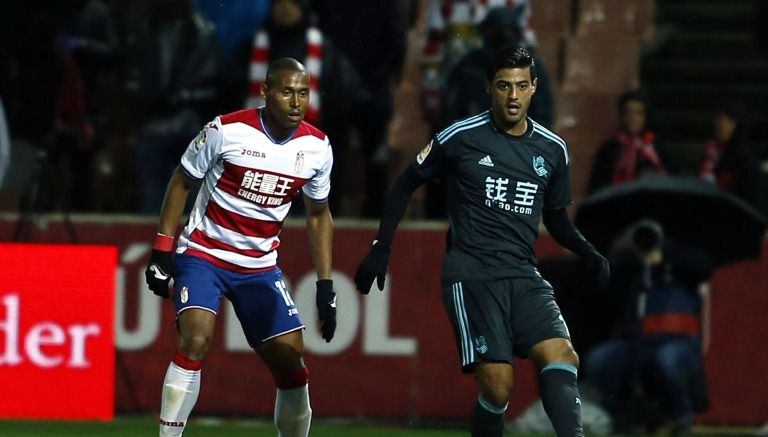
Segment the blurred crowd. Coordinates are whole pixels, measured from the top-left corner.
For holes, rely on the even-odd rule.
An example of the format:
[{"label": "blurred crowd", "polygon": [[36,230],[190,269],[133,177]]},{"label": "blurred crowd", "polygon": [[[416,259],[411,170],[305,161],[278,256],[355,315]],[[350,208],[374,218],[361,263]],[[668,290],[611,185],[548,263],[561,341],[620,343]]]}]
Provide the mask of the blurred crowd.
[{"label": "blurred crowd", "polygon": [[[365,186],[370,199],[379,198],[386,187],[386,130],[393,111],[393,92],[400,78],[404,60],[407,28],[411,25],[410,2],[373,1],[241,0],[214,1],[210,0],[69,0],[7,5],[2,20],[0,91],[4,116],[3,132],[13,139],[3,141],[1,160],[4,176],[3,191],[18,194],[5,196],[2,209],[30,208],[36,211],[158,213],[167,180],[186,146],[206,122],[221,114],[259,103],[258,89],[270,60],[289,55],[304,63],[313,76],[313,99],[308,121],[324,129],[332,139],[337,158],[335,205],[342,205],[345,192]],[[358,164],[363,168],[364,182],[344,179]],[[374,214],[376,202],[372,201],[352,213],[359,215]],[[346,156],[363,156],[362,162],[347,160]],[[363,153],[348,153],[351,147],[360,147]]]},{"label": "blurred crowd", "polygon": [[[709,138],[698,146],[693,166],[680,164],[666,138],[656,136],[652,98],[639,82],[622,88],[612,105],[611,114],[597,113],[602,128],[615,118],[614,132],[600,144],[586,144],[591,153],[582,153],[585,142],[574,141],[560,129],[568,123],[558,119],[558,106],[568,100],[568,83],[558,87],[563,67],[548,64],[552,57],[535,27],[533,0],[42,0],[5,3],[0,26],[0,211],[158,214],[168,179],[185,148],[206,122],[221,114],[262,104],[259,89],[270,61],[287,55],[305,64],[312,78],[312,100],[306,119],[326,132],[334,148],[331,207],[336,217],[379,217],[382,200],[399,163],[393,158],[393,122],[401,112],[423,124],[425,135],[403,155],[408,162],[430,137],[454,121],[484,111],[491,101],[483,86],[485,68],[495,50],[509,44],[523,46],[534,55],[539,84],[529,113],[535,121],[564,135],[579,166],[570,172],[585,181],[582,194],[576,185],[576,200],[610,186],[635,181],[647,175],[693,175],[737,196],[768,216],[768,122],[754,123],[742,101],[713,101]],[[710,271],[693,275],[678,262],[674,267],[682,279],[670,280],[672,260],[692,257],[662,250],[660,245],[640,254],[630,277],[638,294],[659,289],[670,291],[661,309],[683,302],[696,318],[700,308],[697,285],[707,280]],[[615,354],[598,349],[589,363],[599,389],[618,391],[607,368]],[[443,218],[444,212],[436,186],[429,186],[417,218]],[[755,37],[764,54],[768,49],[765,23],[768,7],[762,7]],[[398,92],[413,90],[414,100],[398,105]],[[686,400],[683,424],[688,425],[695,406]],[[616,419],[626,420],[627,410],[613,411]],[[634,351],[660,345],[633,343]],[[699,344],[694,342],[693,354],[700,355]],[[580,111],[593,111],[591,102]],[[623,347],[627,344],[609,343],[609,347]]]},{"label": "blurred crowd", "polygon": [[[532,2],[525,0],[199,0],[52,0],[30,3],[17,2],[4,6],[0,43],[0,210],[158,214],[168,177],[184,149],[202,126],[216,115],[260,104],[259,88],[269,61],[287,55],[306,64],[312,76],[313,96],[307,119],[328,133],[336,153],[331,204],[334,215],[345,217],[376,217],[392,173],[392,121],[400,111],[418,118],[428,135],[410,148],[417,151],[431,135],[455,120],[484,110],[489,104],[482,77],[491,52],[509,43],[524,46],[535,55],[539,80],[530,115],[541,124],[559,131],[557,98],[566,98],[557,85],[560,67],[550,65],[535,31]],[[735,102],[715,109],[711,140],[701,145],[698,175],[768,211],[768,167],[763,138],[757,146],[743,106]],[[666,174],[693,172],[677,166],[657,148],[652,121],[653,112],[649,98],[639,87],[621,96],[617,106],[620,122],[615,135],[597,148],[593,164],[571,172],[588,173],[587,194],[607,185],[630,181],[648,172]],[[444,212],[428,186],[424,207],[414,216],[439,219]],[[417,100],[396,106],[398,90],[416,88]]]}]

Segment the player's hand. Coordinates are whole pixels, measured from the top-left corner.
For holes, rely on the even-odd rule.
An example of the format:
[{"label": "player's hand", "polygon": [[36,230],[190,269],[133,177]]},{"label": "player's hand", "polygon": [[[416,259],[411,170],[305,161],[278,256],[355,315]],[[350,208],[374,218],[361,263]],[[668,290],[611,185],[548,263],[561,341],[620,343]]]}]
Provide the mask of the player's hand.
[{"label": "player's hand", "polygon": [[162,251],[157,249],[153,249],[145,274],[146,282],[149,288],[156,295],[165,298],[169,298],[169,285],[171,278],[171,273],[173,269],[173,253],[169,251]]},{"label": "player's hand", "polygon": [[383,290],[384,287],[389,255],[390,253],[389,249],[379,242],[375,242],[369,252],[359,265],[355,273],[354,278],[357,290],[363,294],[368,294],[375,278],[377,281],[378,290]]},{"label": "player's hand", "polygon": [[333,338],[337,326],[336,317],[337,310],[336,307],[336,294],[333,290],[333,281],[328,279],[324,279],[316,282],[316,303],[318,311],[318,318],[322,323],[321,328],[322,336],[328,344]]},{"label": "player's hand", "polygon": [[609,285],[611,273],[609,261],[599,253],[595,251],[589,253],[583,260],[594,279],[594,283],[597,288],[601,290],[606,289]]}]

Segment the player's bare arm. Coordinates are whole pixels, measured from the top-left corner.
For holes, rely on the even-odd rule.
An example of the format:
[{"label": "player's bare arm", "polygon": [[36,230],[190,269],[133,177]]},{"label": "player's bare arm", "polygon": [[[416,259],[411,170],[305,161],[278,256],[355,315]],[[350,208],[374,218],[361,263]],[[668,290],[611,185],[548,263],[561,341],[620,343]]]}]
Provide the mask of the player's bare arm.
[{"label": "player's bare arm", "polygon": [[162,209],[158,232],[165,235],[174,236],[188,198],[190,192],[197,189],[199,185],[199,181],[194,180],[185,175],[181,169],[177,166],[169,182],[167,187]]},{"label": "player's bare arm", "polygon": [[310,243],[318,279],[316,283],[316,302],[318,313],[318,317],[321,322],[322,337],[328,342],[332,340],[336,327],[336,295],[333,289],[333,282],[331,278],[333,223],[328,203],[317,203],[305,197],[307,224]]},{"label": "player's bare arm", "polygon": [[333,222],[328,203],[317,203],[305,197],[305,201],[307,226],[312,254],[318,279],[331,279],[332,253]]}]

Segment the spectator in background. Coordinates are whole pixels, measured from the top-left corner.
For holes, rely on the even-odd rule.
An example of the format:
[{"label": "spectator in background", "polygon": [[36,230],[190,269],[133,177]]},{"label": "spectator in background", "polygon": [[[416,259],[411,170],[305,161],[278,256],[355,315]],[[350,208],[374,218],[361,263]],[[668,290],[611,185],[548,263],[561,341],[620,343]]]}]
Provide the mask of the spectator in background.
[{"label": "spectator in background", "polygon": [[255,32],[262,28],[268,18],[271,0],[228,0],[224,3],[220,0],[194,0],[198,8],[215,26],[222,55],[226,59],[231,59],[242,53],[250,53],[251,41]]},{"label": "spectator in background", "polygon": [[750,180],[754,170],[750,147],[746,137],[743,112],[740,105],[732,104],[722,108],[714,114],[712,128],[712,137],[704,144],[704,154],[699,173],[700,177],[715,184],[722,189],[737,195],[747,200],[751,200],[752,186]]},{"label": "spectator in background", "polygon": [[[526,46],[525,31],[521,24],[527,13],[527,4],[521,4],[514,7],[497,7],[489,9],[487,14],[478,27],[482,38],[482,47],[472,50],[461,58],[449,72],[443,93],[444,97],[438,129],[442,129],[456,120],[481,112],[490,106],[490,96],[480,80],[484,75],[488,65],[492,62],[494,52],[507,45]],[[533,50],[529,50],[534,56],[537,75],[537,89],[532,99],[529,115],[539,124],[551,129],[554,121],[554,97],[551,82],[546,68]]]},{"label": "spectator in background", "polygon": [[752,200],[754,205],[762,212],[764,216],[768,217],[768,144],[763,143],[756,153],[756,168],[754,173],[754,177],[752,193]]},{"label": "spectator in background", "polygon": [[[608,295],[617,316],[613,338],[594,347],[587,355],[584,368],[587,381],[600,395],[602,405],[612,416],[614,433],[633,433],[635,425],[669,428],[672,435],[683,435],[689,432],[694,412],[706,410],[708,403],[702,356],[700,316],[702,303],[700,294],[701,284],[708,281],[713,270],[712,261],[701,251],[666,240],[660,223],[649,220],[640,220],[629,228],[623,237],[619,238],[611,252],[612,277]],[[642,400],[657,402],[660,417],[644,417],[640,408]]]},{"label": "spectator in background", "polygon": [[203,122],[221,109],[217,91],[217,81],[220,71],[220,60],[214,26],[197,9],[190,0],[156,0],[142,4],[145,13],[135,15],[134,22],[126,23],[125,72],[126,88],[137,116],[135,165],[140,198],[140,213],[155,214],[159,212],[165,190],[165,183],[172,173],[191,135],[199,129]]},{"label": "spectator in background", "polygon": [[443,89],[449,73],[458,62],[468,53],[483,46],[483,36],[478,26],[485,18],[488,10],[499,7],[513,8],[519,11],[515,16],[515,23],[510,23],[520,34],[521,46],[532,52],[536,45],[535,34],[529,24],[531,10],[528,0],[431,0],[429,4],[426,41],[423,51],[423,72],[422,108],[426,120],[432,124],[434,129],[440,129],[441,111],[445,106],[443,102]]},{"label": "spectator in background", "polygon": [[335,165],[338,169],[332,174],[332,185],[337,188],[332,192],[331,204],[338,205],[344,211],[346,194],[353,190],[359,190],[349,177],[357,163],[351,161],[352,155],[349,151],[353,125],[350,120],[358,113],[366,111],[370,98],[356,69],[343,53],[315,26],[308,0],[273,0],[268,19],[264,28],[256,33],[250,66],[250,83],[247,107],[259,107],[265,103],[260,93],[267,66],[271,62],[282,57],[291,57],[306,65],[311,77],[312,95],[305,119],[323,130],[334,143]]},{"label": "spectator in background", "polygon": [[378,216],[381,209],[381,201],[388,187],[388,147],[387,140],[389,124],[394,112],[393,94],[400,81],[406,53],[406,17],[403,16],[399,1],[387,0],[316,0],[312,3],[318,14],[320,28],[351,61],[363,79],[363,86],[371,98],[365,109],[357,112],[352,120],[357,131],[356,142],[362,150],[364,173],[363,185],[365,190],[363,215],[370,217]]},{"label": "spectator in background", "polygon": [[[67,2],[44,1],[33,4],[12,2],[4,6],[0,19],[4,32],[0,33],[2,57],[2,83],[0,89],[9,124],[14,126],[14,155],[34,155],[36,159],[27,161],[24,169],[14,168],[14,173],[22,174],[26,199],[20,207],[44,211],[55,209],[69,209],[73,200],[78,201],[87,198],[87,190],[80,186],[82,192],[75,194],[71,188],[73,176],[82,176],[71,170],[84,164],[72,157],[89,145],[92,130],[86,116],[80,71],[70,52],[62,49],[58,36],[68,27],[68,21],[83,4]],[[28,153],[23,151],[25,144],[30,145]],[[22,166],[22,162],[17,160],[16,165]]]},{"label": "spectator in background", "polygon": [[650,109],[648,100],[644,93],[638,90],[634,90],[622,94],[618,101],[618,109],[620,117],[620,128],[614,136],[606,141],[600,146],[594,159],[588,186],[588,194],[609,185],[630,182],[641,178],[647,174],[666,174],[666,169],[655,148],[655,136],[648,123]]},{"label": "spectator in background", "polygon": [[224,2],[220,0],[195,0],[195,4],[199,7],[201,11],[214,25],[217,36],[226,75],[222,75],[220,90],[224,112],[241,108],[243,103],[243,86],[248,80],[248,66],[252,49],[253,36],[258,30],[262,29],[269,15],[271,0],[228,0]]},{"label": "spectator in background", "polygon": [[112,12],[105,2],[100,0],[67,2],[72,8],[63,18],[63,24],[54,41],[56,52],[61,60],[63,73],[56,106],[55,128],[57,147],[52,150],[50,160],[58,168],[55,177],[60,183],[67,207],[80,211],[92,211],[94,207],[94,190],[102,181],[100,167],[93,165],[111,135],[111,117],[106,96],[116,87],[118,35]]},{"label": "spectator in background", "polygon": [[2,98],[0,98],[0,190],[2,190],[4,178],[7,170],[10,164],[11,155],[10,152],[10,136]]}]

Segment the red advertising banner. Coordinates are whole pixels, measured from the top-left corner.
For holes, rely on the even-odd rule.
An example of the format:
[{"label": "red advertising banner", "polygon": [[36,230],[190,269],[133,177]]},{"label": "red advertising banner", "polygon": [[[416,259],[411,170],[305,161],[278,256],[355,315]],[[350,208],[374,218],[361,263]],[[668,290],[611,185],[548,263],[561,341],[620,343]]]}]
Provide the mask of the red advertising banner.
[{"label": "red advertising banner", "polygon": [[[357,264],[368,249],[375,232],[374,223],[363,227],[338,220],[334,241],[334,278],[338,301],[338,328],[334,340],[328,344],[320,337],[314,303],[315,274],[302,221],[288,223],[281,234],[280,263],[307,329],[304,333],[314,415],[391,418],[460,419],[467,417],[477,394],[473,377],[460,374],[456,349],[442,301],[439,281],[445,234],[443,225],[403,226],[396,238],[386,290],[362,296],[355,290],[352,278]],[[172,302],[155,297],[144,285],[143,272],[147,262],[156,225],[155,221],[129,217],[113,218],[76,217],[71,228],[82,243],[117,245],[119,252],[116,291],[116,319],[115,408],[118,413],[158,413],[163,377],[177,346]],[[768,320],[763,314],[768,305],[768,250],[760,260],[736,264],[717,272],[711,284],[705,358],[712,408],[698,419],[705,423],[759,424],[768,419],[763,407],[768,403],[768,374],[751,370],[768,367],[768,352],[760,344],[760,333],[768,331]],[[194,415],[271,415],[274,407],[274,385],[267,370],[247,344],[228,303],[219,316],[211,350],[203,366],[203,384]],[[536,373],[528,360],[517,360],[515,388],[507,417],[515,417],[537,399]],[[32,240],[65,243],[73,234],[61,220],[53,220],[29,233]],[[563,250],[544,234],[535,247],[541,259],[565,254]],[[12,235],[15,222],[0,220],[0,235]],[[584,329],[573,325],[571,331],[577,344]],[[584,300],[590,297],[566,296],[570,300]],[[588,324],[592,315],[582,317]],[[0,322],[8,319],[0,313]]]},{"label": "red advertising banner", "polygon": [[114,323],[115,272],[117,267],[117,252],[116,247],[57,245],[0,244],[0,362],[0,418],[74,419],[111,419],[114,414],[114,372],[115,368]]}]

